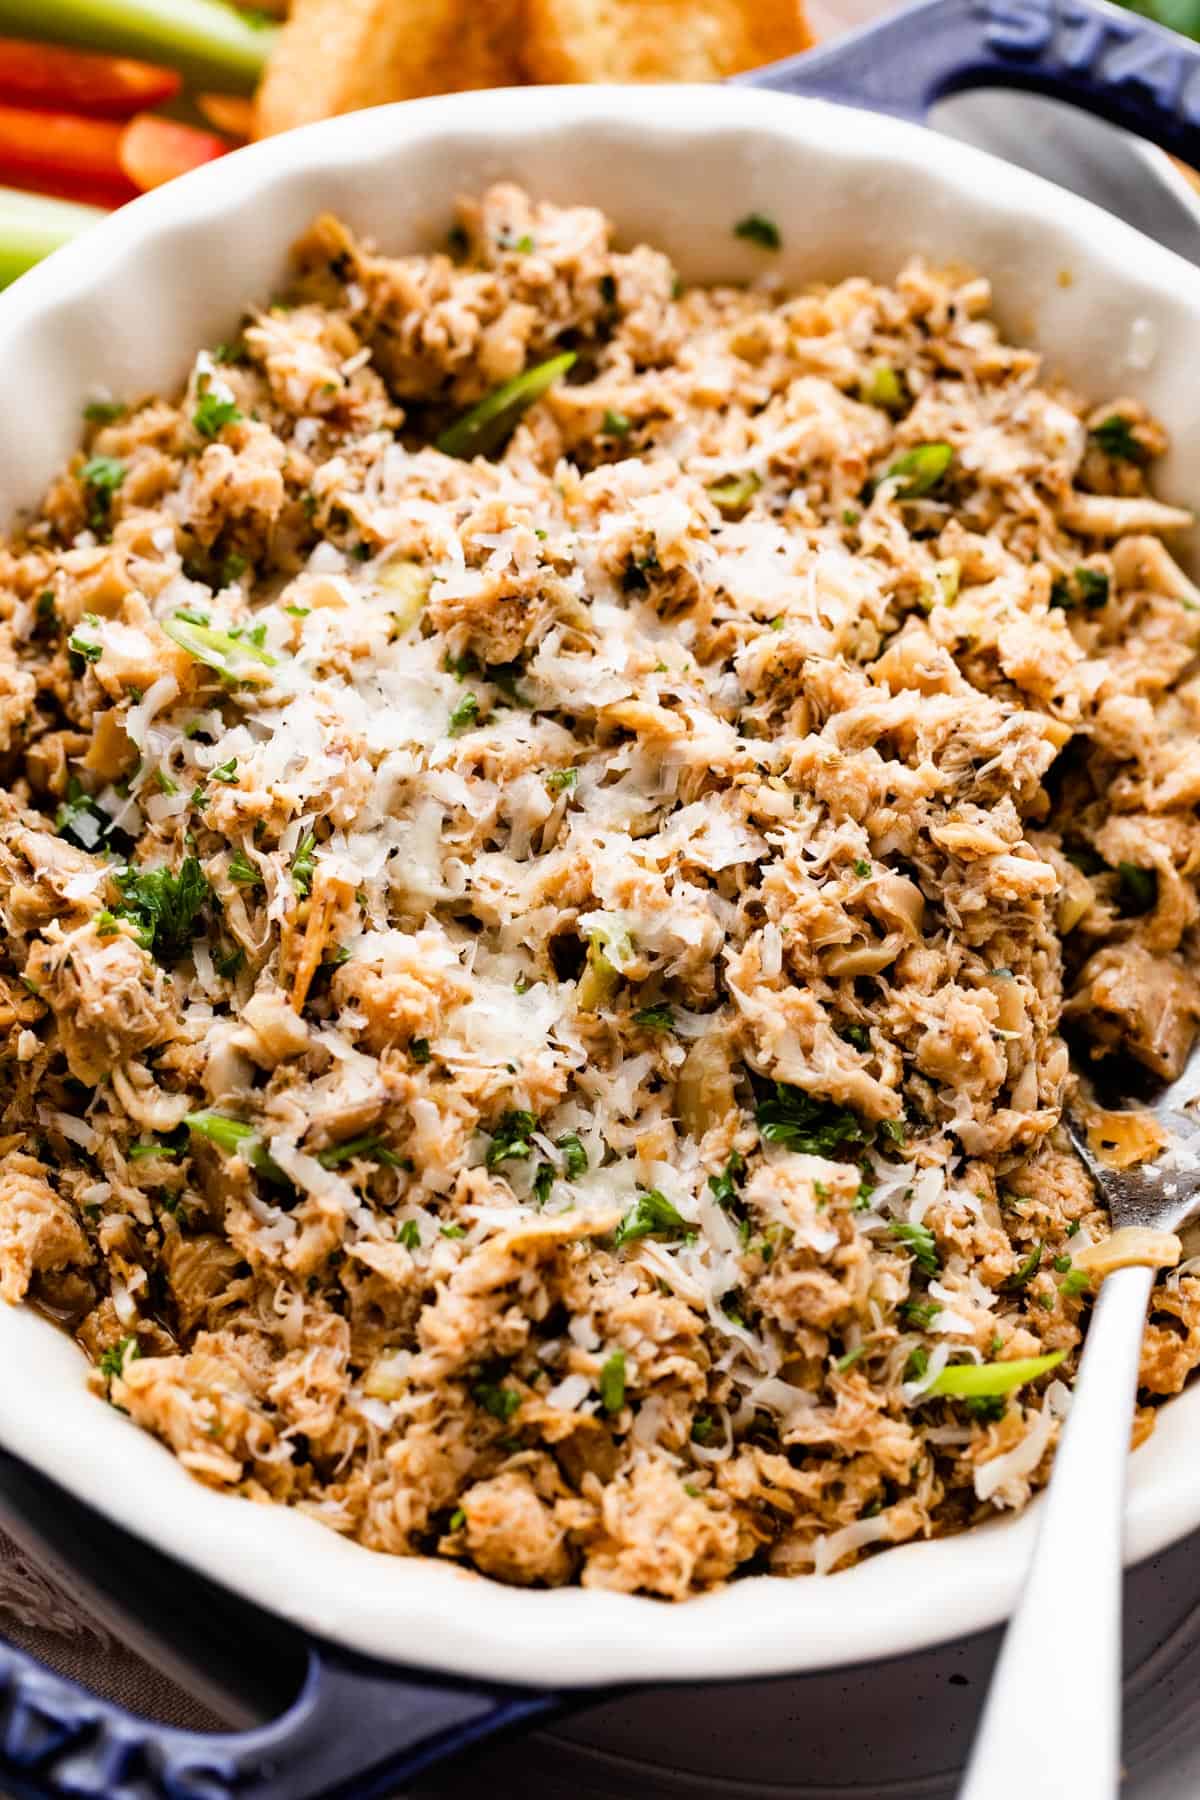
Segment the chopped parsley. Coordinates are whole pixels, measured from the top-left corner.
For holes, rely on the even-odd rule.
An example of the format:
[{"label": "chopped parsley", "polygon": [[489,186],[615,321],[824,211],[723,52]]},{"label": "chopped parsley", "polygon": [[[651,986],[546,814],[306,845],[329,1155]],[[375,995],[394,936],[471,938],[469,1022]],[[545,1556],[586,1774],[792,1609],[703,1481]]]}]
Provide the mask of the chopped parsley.
[{"label": "chopped parsley", "polygon": [[80,479],[84,489],[87,524],[98,536],[106,536],[110,531],[113,497],[125,481],[127,470],[124,461],[108,456],[94,456],[85,463],[80,472]]},{"label": "chopped parsley", "polygon": [[626,1243],[646,1237],[677,1237],[687,1235],[689,1227],[674,1205],[657,1188],[641,1192],[621,1220],[613,1236],[613,1249],[619,1249]]},{"label": "chopped parsley", "polygon": [[675,1028],[672,1007],[666,1003],[659,1004],[636,1011],[633,1015],[633,1021],[640,1029],[656,1034],[672,1034]]},{"label": "chopped parsley", "polygon": [[1089,435],[1093,444],[1111,458],[1143,466],[1149,459],[1149,454],[1142,442],[1135,436],[1130,421],[1121,415],[1114,413],[1092,428]]},{"label": "chopped parsley", "polygon": [[737,1199],[737,1188],[745,1171],[745,1159],[735,1150],[731,1154],[721,1174],[717,1176],[708,1176],[708,1187],[719,1205],[725,1208],[731,1207]]},{"label": "chopped parsley", "polygon": [[242,419],[243,415],[235,401],[222,400],[210,392],[205,392],[200,397],[192,418],[193,427],[204,439],[215,439],[225,427]]},{"label": "chopped parsley", "polygon": [[451,712],[448,723],[448,734],[454,738],[474,727],[477,721],[479,709],[479,699],[472,693],[467,693],[457,704]]},{"label": "chopped parsley", "polygon": [[1146,869],[1127,861],[1120,861],[1117,867],[1119,882],[1118,898],[1121,912],[1127,915],[1142,915],[1152,910],[1157,902],[1158,879],[1156,870]]},{"label": "chopped parsley", "polygon": [[553,792],[558,793],[574,791],[577,785],[579,772],[577,768],[565,768],[548,772],[544,778],[546,786]]},{"label": "chopped parsley", "polygon": [[614,1414],[620,1411],[625,1402],[626,1376],[626,1357],[623,1349],[618,1348],[607,1358],[600,1371],[598,1389],[602,1407],[607,1414]]},{"label": "chopped parsley", "polygon": [[314,851],[315,847],[315,834],[309,830],[300,841],[292,865],[291,871],[293,887],[297,897],[302,899],[310,896],[315,869]]},{"label": "chopped parsley", "polygon": [[421,1242],[419,1226],[415,1219],[407,1219],[401,1223],[397,1231],[397,1241],[405,1248],[411,1252],[419,1247]]},{"label": "chopped parsley", "polygon": [[489,1382],[479,1382],[471,1390],[472,1396],[478,1405],[501,1423],[507,1423],[519,1409],[522,1403],[522,1397],[518,1389]]},{"label": "chopped parsley", "polygon": [[68,842],[85,851],[94,852],[105,846],[113,827],[113,820],[84,789],[76,777],[72,776],[68,782],[66,798],[58,808],[55,818],[55,831]]},{"label": "chopped parsley", "polygon": [[241,849],[236,849],[229,859],[226,872],[230,880],[240,885],[249,886],[262,886],[262,877],[260,869]]},{"label": "chopped parsley", "polygon": [[486,1157],[486,1167],[492,1171],[502,1162],[512,1160],[528,1160],[532,1153],[531,1137],[537,1126],[536,1115],[524,1110],[510,1110],[503,1115],[494,1128]]},{"label": "chopped parsley", "polygon": [[966,1397],[965,1402],[968,1411],[983,1423],[994,1422],[1003,1417],[1007,1410],[1008,1402],[1006,1395],[996,1395]]},{"label": "chopped parsley", "polygon": [[782,243],[782,236],[778,225],[768,216],[758,212],[751,212],[738,221],[733,228],[735,236],[770,251],[780,250]]},{"label": "chopped parsley", "polygon": [[101,1355],[98,1365],[100,1371],[109,1382],[122,1376],[126,1362],[137,1359],[140,1353],[136,1338],[133,1334],[124,1337],[116,1344],[108,1347]]},{"label": "chopped parsley", "polygon": [[163,966],[171,966],[185,954],[198,930],[198,917],[211,892],[197,858],[189,853],[176,873],[167,868],[126,867],[115,872],[113,879],[122,896],[122,904],[112,910],[119,916],[133,921],[142,944]]},{"label": "chopped parsley", "polygon": [[555,1171],[551,1163],[542,1163],[537,1170],[532,1186],[532,1196],[538,1207],[543,1207],[549,1199],[555,1177]]},{"label": "chopped parsley", "polygon": [[861,879],[869,878],[873,872],[873,864],[867,859],[855,859],[852,865],[853,873]]},{"label": "chopped parsley", "polygon": [[[94,640],[84,636],[78,630],[68,637],[68,650],[81,659],[84,664],[93,664],[99,661],[103,653],[103,646]],[[85,614],[81,622],[89,626],[97,626],[100,622],[94,614]]]},{"label": "chopped parsley", "polygon": [[1059,577],[1053,581],[1049,603],[1051,607],[1066,610],[1073,609],[1080,601],[1085,607],[1094,608],[1106,605],[1110,594],[1110,580],[1106,574],[1084,565],[1078,565],[1072,577]]},{"label": "chopped parsley", "polygon": [[565,1176],[569,1180],[576,1179],[585,1173],[588,1167],[588,1156],[577,1134],[569,1133],[557,1140],[557,1147],[563,1155]]},{"label": "chopped parsley", "polygon": [[831,1155],[844,1148],[865,1145],[870,1141],[871,1132],[852,1111],[815,1098],[804,1090],[778,1082],[773,1084],[773,1092],[757,1104],[756,1117],[763,1140],[779,1144],[791,1150],[820,1155]]},{"label": "chopped parsley", "polygon": [[1076,569],[1075,576],[1077,586],[1086,606],[1091,607],[1101,606],[1107,603],[1110,591],[1110,581],[1107,574],[1082,565]]}]

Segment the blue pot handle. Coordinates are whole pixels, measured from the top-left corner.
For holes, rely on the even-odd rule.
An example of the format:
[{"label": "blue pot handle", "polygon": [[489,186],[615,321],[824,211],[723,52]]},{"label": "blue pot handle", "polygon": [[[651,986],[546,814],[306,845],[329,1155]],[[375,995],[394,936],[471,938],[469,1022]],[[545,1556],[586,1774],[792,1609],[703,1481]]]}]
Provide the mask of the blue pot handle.
[{"label": "blue pot handle", "polygon": [[[0,1639],[0,1794],[16,1800],[325,1800],[394,1795],[424,1770],[499,1732],[516,1729],[593,1698],[585,1690],[564,1694],[491,1682],[464,1681],[376,1662],[304,1635],[121,1529],[20,1460],[0,1451],[0,1524],[26,1538],[31,1534],[102,1613],[116,1611],[136,1626],[150,1656],[159,1644],[224,1690],[245,1714],[251,1695],[262,1713],[275,1710],[281,1690],[295,1697],[267,1723],[221,1733],[184,1730],[150,1721],[48,1669],[25,1651]],[[465,1585],[459,1603],[470,1605],[470,1588]]]},{"label": "blue pot handle", "polygon": [[982,86],[1026,89],[1073,103],[1155,143],[1186,160],[1200,161],[1200,47],[1178,34],[1102,0],[921,0],[915,4],[831,45],[735,78],[736,82],[821,98],[923,122],[933,103],[952,93]]},{"label": "blue pot handle", "polygon": [[194,1733],[146,1720],[54,1673],[14,1646],[0,1643],[0,1791],[16,1800],[69,1796],[74,1800],[315,1800],[336,1794],[363,1800],[395,1794],[425,1769],[498,1732],[530,1724],[561,1704],[550,1692],[451,1681],[442,1676],[409,1676],[322,1646],[311,1646],[302,1691],[283,1715],[264,1726],[229,1734]]}]

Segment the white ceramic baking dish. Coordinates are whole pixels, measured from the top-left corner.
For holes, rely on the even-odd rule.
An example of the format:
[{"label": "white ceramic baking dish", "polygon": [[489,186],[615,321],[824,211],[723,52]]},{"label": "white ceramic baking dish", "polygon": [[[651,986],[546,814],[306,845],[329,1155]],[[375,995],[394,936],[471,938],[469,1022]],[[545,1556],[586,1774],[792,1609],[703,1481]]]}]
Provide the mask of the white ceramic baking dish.
[{"label": "white ceramic baking dish", "polygon": [[[0,518],[31,504],[77,442],[81,401],[99,385],[130,397],[182,383],[196,346],[229,335],[242,309],[285,285],[288,246],[319,210],[330,207],[391,251],[431,247],[443,241],[456,196],[507,177],[556,202],[589,201],[612,215],[624,244],[645,240],[666,250],[689,280],[742,280],[763,274],[763,254],[733,236],[733,222],[755,210],[779,221],[784,246],[770,269],[789,284],[859,273],[888,280],[913,253],[970,264],[991,276],[1001,325],[1089,396],[1136,393],[1165,421],[1173,440],[1158,477],[1163,496],[1186,503],[1200,494],[1200,444],[1192,358],[1200,341],[1200,271],[1083,201],[1011,166],[894,117],[758,87],[522,90],[452,96],[355,114],[246,149],[134,203],[23,279],[0,300]],[[752,1578],[680,1607],[607,1592],[514,1590],[440,1562],[383,1557],[341,1539],[299,1514],[223,1496],[193,1481],[166,1450],[85,1389],[83,1358],[68,1340],[29,1310],[0,1308],[0,1445],[143,1538],[314,1634],[370,1657],[468,1678],[563,1687],[644,1680],[748,1678],[892,1656],[994,1624],[1014,1600],[1032,1538],[1029,1514],[950,1539],[902,1546],[828,1578]],[[873,85],[870,103],[912,112],[952,69],[1003,67],[1004,77],[1089,98],[1108,114],[1200,155],[1187,104],[1190,47],[1110,8],[1070,14],[1102,22],[1111,52],[1182,59],[1175,110],[1148,110],[1146,82],[1070,56],[1065,24],[1040,3],[974,9],[963,0],[935,0],[907,15],[908,38],[887,38],[898,22],[772,79],[848,93]],[[1154,1438],[1133,1458],[1128,1555],[1140,1559],[1200,1524],[1200,1390],[1164,1406]],[[928,47],[940,34],[953,48],[931,72]],[[967,29],[976,33],[975,63],[963,51]],[[897,48],[908,89],[897,100]]]}]

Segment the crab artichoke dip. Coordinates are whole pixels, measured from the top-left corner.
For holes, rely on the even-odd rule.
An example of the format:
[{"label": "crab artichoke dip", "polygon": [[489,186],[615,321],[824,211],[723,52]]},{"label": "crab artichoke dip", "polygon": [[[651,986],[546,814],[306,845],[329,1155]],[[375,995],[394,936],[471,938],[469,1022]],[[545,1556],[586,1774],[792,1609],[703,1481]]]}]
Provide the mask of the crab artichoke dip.
[{"label": "crab artichoke dip", "polygon": [[[0,552],[4,1086],[0,1286],[75,1334],[100,1392],[209,1485],[304,1512],[377,1551],[452,1557],[506,1583],[592,1585],[679,1599],[745,1572],[823,1573],[883,1547],[1020,1507],[1047,1475],[1109,1226],[1061,1127],[1069,1021],[1162,1074],[1179,1069],[1196,1031],[1200,597],[1162,543],[1191,519],[1148,489],[1163,431],[1127,397],[1090,409],[997,334],[984,278],[910,263],[887,288],[861,278],[787,296],[770,279],[774,221],[736,220],[765,270],[750,288],[687,289],[655,248],[615,251],[603,216],[498,187],[462,207],[446,253],[386,258],[325,216],[297,246],[290,292],[199,353],[181,396],[87,405],[84,447]],[[1200,1280],[1185,1261],[1159,1281],[1144,1345],[1141,1431],[1200,1359]]]}]

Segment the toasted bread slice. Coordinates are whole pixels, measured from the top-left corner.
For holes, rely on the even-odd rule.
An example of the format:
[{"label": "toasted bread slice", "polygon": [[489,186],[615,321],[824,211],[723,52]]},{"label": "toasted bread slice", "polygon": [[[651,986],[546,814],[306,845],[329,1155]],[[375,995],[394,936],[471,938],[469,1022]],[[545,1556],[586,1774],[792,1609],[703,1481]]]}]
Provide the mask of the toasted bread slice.
[{"label": "toasted bread slice", "polygon": [[528,77],[537,82],[660,81],[709,81],[801,51],[812,43],[802,0],[527,0],[521,58]]},{"label": "toasted bread slice", "polygon": [[298,0],[275,46],[256,100],[256,136],[266,136],[332,115],[424,94],[510,84],[518,80],[517,27],[520,0]]}]

